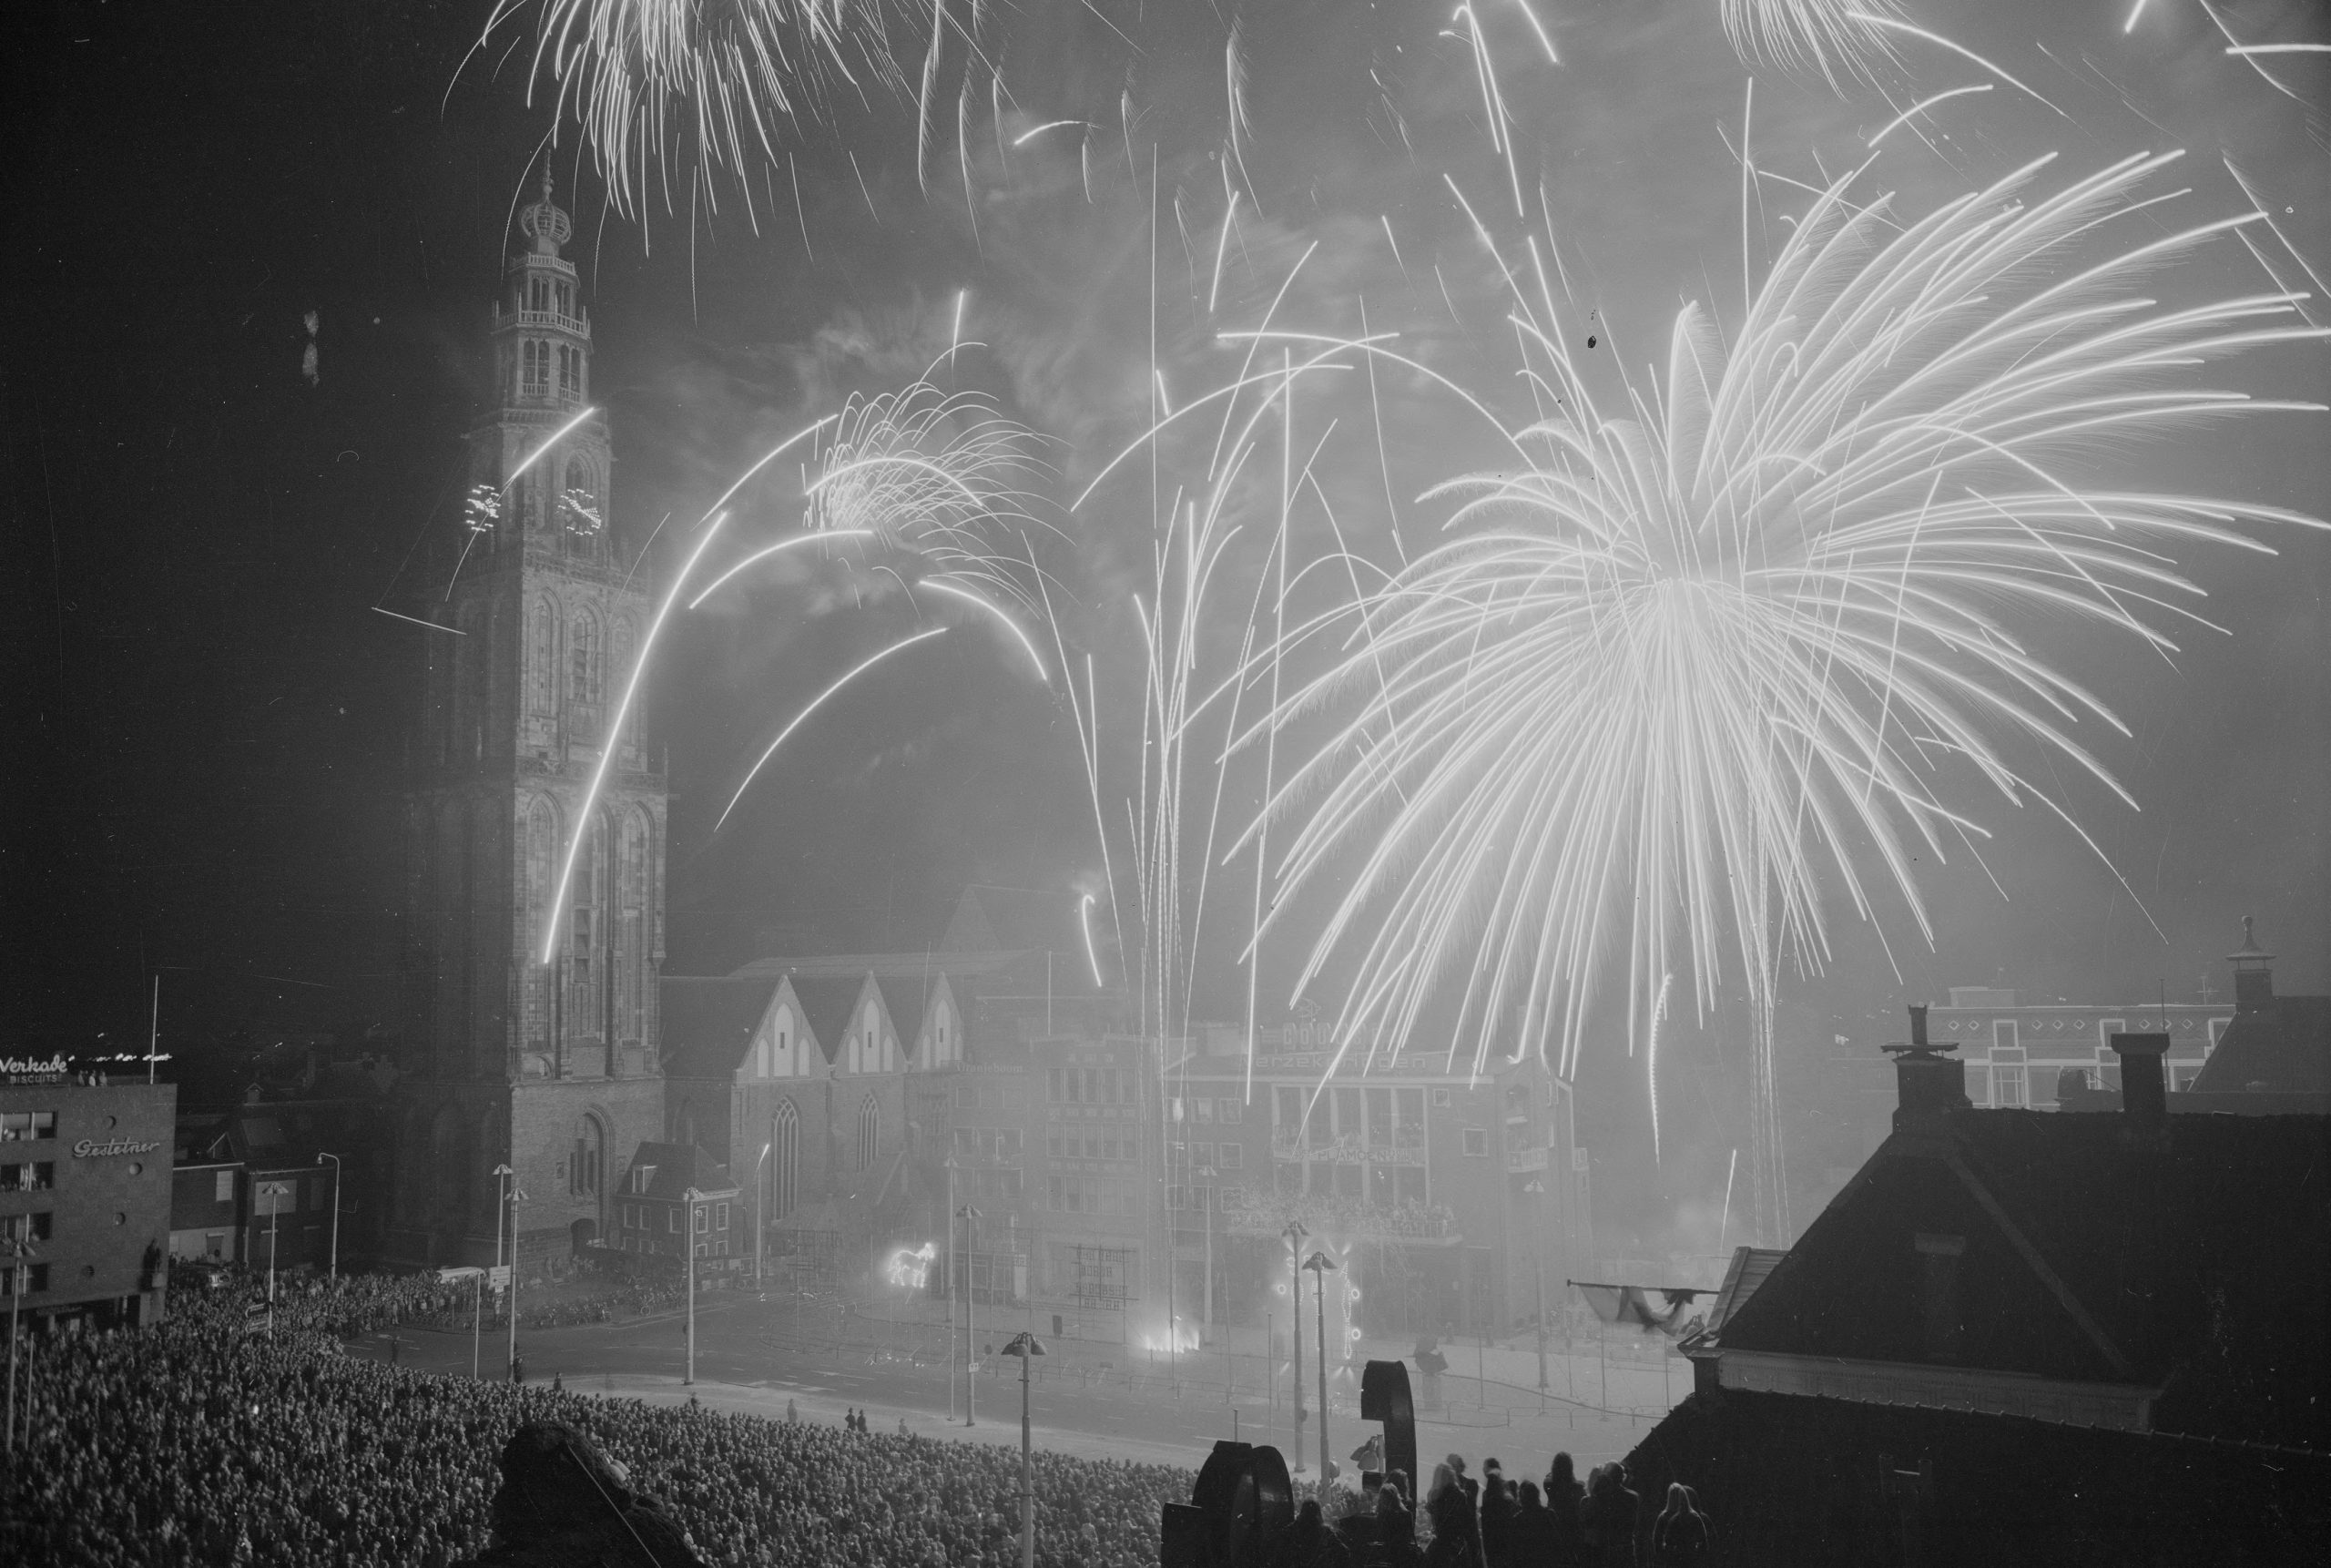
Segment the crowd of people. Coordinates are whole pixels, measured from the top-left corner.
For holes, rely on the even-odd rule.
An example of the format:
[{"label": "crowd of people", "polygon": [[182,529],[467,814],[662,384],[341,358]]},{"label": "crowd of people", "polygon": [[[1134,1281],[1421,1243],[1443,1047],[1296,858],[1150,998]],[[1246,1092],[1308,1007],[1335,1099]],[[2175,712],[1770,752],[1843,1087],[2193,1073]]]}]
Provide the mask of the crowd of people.
[{"label": "crowd of people", "polygon": [[[523,1420],[565,1421],[628,1469],[634,1486],[666,1502],[707,1564],[784,1568],[1001,1568],[1018,1560],[1019,1456],[1008,1450],[802,1421],[780,1421],[422,1373],[345,1353],[341,1336],[438,1303],[434,1283],[372,1280],[280,1294],[271,1332],[237,1289],[176,1294],[169,1320],[154,1328],[44,1339],[33,1371],[30,1430],[0,1482],[0,1562],[138,1565],[445,1565],[484,1549],[503,1446]],[[1160,1503],[1189,1497],[1188,1471],[1039,1453],[1034,1458],[1038,1561],[1054,1568],[1150,1568],[1157,1562]]]},{"label": "crowd of people", "polygon": [[[431,1273],[399,1276],[374,1274],[341,1275],[331,1279],[285,1273],[276,1281],[280,1308],[295,1306],[313,1326],[345,1338],[403,1326],[466,1330],[481,1321],[484,1326],[506,1325],[498,1292],[484,1288],[482,1278],[460,1277],[446,1281]],[[682,1308],[687,1300],[685,1282],[636,1275],[600,1277],[578,1288],[570,1283],[548,1299],[530,1304],[522,1288],[519,1308],[522,1329],[539,1329],[618,1321]],[[174,1300],[200,1288],[202,1269],[182,1264],[172,1269]]]},{"label": "crowd of people", "polygon": [[1690,1487],[1670,1485],[1663,1512],[1646,1522],[1623,1462],[1594,1467],[1582,1484],[1569,1453],[1556,1453],[1543,1481],[1509,1478],[1495,1457],[1486,1461],[1477,1480],[1461,1456],[1452,1453],[1433,1468],[1420,1510],[1413,1503],[1410,1477],[1397,1469],[1357,1493],[1333,1491],[1303,1498],[1291,1531],[1284,1568],[1695,1568],[1714,1561],[1714,1532]]}]

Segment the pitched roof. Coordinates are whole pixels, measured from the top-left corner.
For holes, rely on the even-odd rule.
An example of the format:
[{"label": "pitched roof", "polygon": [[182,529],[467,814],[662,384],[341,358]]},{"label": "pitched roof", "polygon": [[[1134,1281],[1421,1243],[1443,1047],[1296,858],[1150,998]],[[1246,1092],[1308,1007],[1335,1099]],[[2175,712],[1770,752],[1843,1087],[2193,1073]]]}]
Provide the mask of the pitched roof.
[{"label": "pitched roof", "polygon": [[899,1040],[901,1053],[911,1053],[921,1032],[923,1018],[936,986],[937,976],[877,973],[875,980]]},{"label": "pitched roof", "polygon": [[2238,1008],[2204,1066],[2187,1092],[2247,1094],[2255,1084],[2269,1094],[2331,1095],[2331,996],[2272,996]]},{"label": "pitched roof", "polygon": [[828,1063],[838,1060],[842,1040],[850,1026],[852,1011],[865,984],[863,972],[845,975],[827,976],[792,975],[793,992],[802,1006],[807,1023]]},{"label": "pitched roof", "polygon": [[952,954],[1048,950],[1064,952],[1081,951],[1083,938],[1077,923],[1081,895],[1064,891],[1009,888],[975,884],[965,889],[941,942],[941,952]]},{"label": "pitched roof", "polygon": [[776,981],[761,977],[665,977],[658,983],[663,1064],[667,1077],[728,1077],[740,1066],[777,989]]},{"label": "pitched roof", "polygon": [[692,1145],[644,1141],[638,1145],[624,1181],[628,1188],[631,1171],[645,1166],[654,1168],[644,1196],[676,1201],[682,1199],[689,1187],[707,1192],[725,1192],[736,1188],[727,1166],[706,1151]]},{"label": "pitched roof", "polygon": [[[1962,1367],[2073,1380],[2164,1387],[2152,1417],[2161,1429],[2250,1438],[2331,1451],[2331,1410],[2313,1397],[2327,1371],[2323,1304],[2331,1298],[2331,1118],[2303,1116],[2167,1116],[2153,1137],[2133,1137],[2127,1116],[1959,1110],[1940,1118],[1941,1133],[1911,1129],[1890,1136],[1717,1336],[1723,1349]],[[1956,1341],[1929,1337],[1929,1268],[1920,1237],[1964,1238],[1956,1263]]]}]

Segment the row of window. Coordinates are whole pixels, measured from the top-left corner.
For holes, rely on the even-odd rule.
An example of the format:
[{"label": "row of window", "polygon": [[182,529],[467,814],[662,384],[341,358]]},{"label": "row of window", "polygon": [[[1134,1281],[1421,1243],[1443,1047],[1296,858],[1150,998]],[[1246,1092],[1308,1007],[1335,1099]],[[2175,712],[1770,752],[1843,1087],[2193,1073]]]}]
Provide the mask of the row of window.
[{"label": "row of window", "polygon": [[[28,1295],[46,1291],[49,1287],[49,1266],[44,1262],[26,1266],[22,1270],[25,1292]],[[14,1294],[19,1276],[15,1268],[0,1268],[0,1297]]]},{"label": "row of window", "polygon": [[52,1237],[54,1216],[49,1210],[0,1217],[0,1241],[46,1241]]},{"label": "row of window", "polygon": [[1240,1186],[1225,1186],[1217,1189],[1209,1185],[1169,1186],[1167,1189],[1167,1207],[1169,1210],[1199,1213],[1213,1207],[1227,1210],[1243,1209],[1246,1206],[1246,1189]]},{"label": "row of window", "polygon": [[1426,1170],[1420,1166],[1288,1162],[1277,1166],[1277,1190],[1283,1196],[1330,1196],[1362,1201],[1385,1208],[1427,1203],[1429,1188]]},{"label": "row of window", "polygon": [[960,1082],[953,1087],[953,1107],[959,1110],[1003,1110],[1019,1108],[1019,1097],[1007,1084]]},{"label": "row of window", "polygon": [[519,347],[518,395],[526,398],[549,397],[555,371],[558,394],[563,398],[580,399],[585,392],[585,353],[580,346],[529,338],[521,341]]},{"label": "row of window", "polygon": [[1186,1121],[1200,1125],[1213,1124],[1236,1125],[1243,1122],[1244,1103],[1234,1097],[1176,1097],[1172,1101],[1171,1113],[1176,1121]]},{"label": "row of window", "polygon": [[1135,1188],[1131,1184],[1089,1176],[1052,1175],[1046,1178],[1045,1207],[1059,1212],[1134,1216],[1143,1211]]},{"label": "row of window", "polygon": [[[728,1201],[696,1206],[695,1231],[698,1234],[728,1230],[730,1224],[730,1205]],[[652,1209],[650,1205],[626,1203],[618,1206],[620,1224],[626,1228],[638,1230],[652,1229]],[[673,1205],[667,1208],[667,1231],[671,1234],[680,1234],[682,1206]],[[653,1166],[646,1168],[652,1174]]]},{"label": "row of window", "polygon": [[1137,1075],[1133,1070],[1098,1067],[1055,1067],[1047,1071],[1047,1100],[1054,1104],[1138,1105],[1141,1101]]},{"label": "row of window", "polygon": [[[1306,1143],[1323,1145],[1339,1138],[1355,1138],[1369,1145],[1421,1148],[1425,1140],[1426,1090],[1421,1088],[1336,1086],[1314,1102],[1312,1090],[1282,1084],[1274,1091],[1274,1119],[1278,1136],[1288,1136],[1299,1126]],[[1450,1103],[1450,1090],[1436,1088],[1430,1091],[1432,1105],[1445,1108]]]},{"label": "row of window", "polygon": [[954,1152],[960,1159],[1016,1162],[1022,1157],[1022,1132],[1014,1128],[964,1127],[954,1129]]},{"label": "row of window", "polygon": [[1133,1161],[1138,1158],[1140,1145],[1138,1137],[1120,1135],[1116,1129],[1070,1128],[1047,1132],[1047,1151],[1051,1157]]},{"label": "row of window", "polygon": [[50,1190],[54,1186],[54,1165],[50,1162],[23,1162],[19,1163],[0,1163],[0,1193]]},{"label": "row of window", "polygon": [[1186,1159],[1194,1166],[1210,1166],[1217,1169],[1233,1170],[1242,1168],[1244,1150],[1243,1145],[1234,1142],[1211,1143],[1202,1142],[1184,1144],[1178,1142],[1173,1146],[1176,1159]]},{"label": "row of window", "polygon": [[0,1114],[0,1142],[53,1139],[56,1136],[56,1113],[53,1111],[28,1111]]}]

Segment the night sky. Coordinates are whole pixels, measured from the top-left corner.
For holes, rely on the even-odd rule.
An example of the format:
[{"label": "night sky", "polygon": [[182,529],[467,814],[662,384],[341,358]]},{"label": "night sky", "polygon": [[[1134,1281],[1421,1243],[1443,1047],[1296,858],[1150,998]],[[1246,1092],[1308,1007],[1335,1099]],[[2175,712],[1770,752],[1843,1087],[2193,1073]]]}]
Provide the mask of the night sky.
[{"label": "night sky", "polygon": [[[423,572],[457,523],[463,432],[480,407],[484,322],[513,212],[552,117],[524,101],[526,46],[471,51],[485,6],[462,3],[301,5],[62,5],[17,67],[5,462],[11,733],[5,846],[12,1049],[142,1037],[151,977],[162,975],[164,1033],[192,1041],[248,1028],[360,1032],[389,1016],[402,750],[422,631],[381,614],[443,593]],[[616,535],[667,572],[710,498],[772,442],[860,392],[899,385],[947,347],[957,291],[969,290],[955,378],[1041,433],[1069,640],[1095,654],[1106,730],[1130,732],[1139,695],[1129,598],[1149,575],[1146,481],[1060,509],[1149,419],[1149,342],[1176,401],[1237,372],[1215,330],[1251,324],[1315,242],[1280,314],[1321,332],[1380,330],[1516,420],[1525,413],[1494,275],[1450,199],[1450,178],[1486,205],[1507,178],[1485,144],[1473,56],[1440,6],[1308,0],[1244,8],[1244,207],[1207,315],[1225,194],[1227,4],[1023,1],[990,22],[1001,94],[973,67],[968,159],[955,144],[962,50],[946,52],[933,146],[918,180],[913,96],[834,94],[767,159],[692,198],[684,158],[639,213],[615,213],[570,121],[550,152],[596,327],[595,383],[616,434]],[[2130,736],[2082,731],[2143,809],[2066,779],[2063,796],[2131,891],[2055,818],[1971,791],[1961,801],[1993,834],[1985,860],[1919,869],[1938,933],[1930,951],[1894,908],[1879,935],[1838,906],[1829,972],[1790,983],[1789,999],[1858,1030],[1953,983],[2010,984],[2038,997],[2195,999],[2254,913],[2286,991],[2331,987],[2331,853],[2323,789],[2331,754],[2331,535],[2275,530],[2276,556],[2199,549],[2183,556],[2230,636],[2189,627],[2173,661],[2068,625],[2034,632],[2125,718]],[[966,881],[1074,891],[1099,885],[1091,809],[1066,707],[1003,641],[961,634],[864,683],[712,839],[711,819],[765,738],[852,660],[915,625],[913,606],[808,575],[734,597],[683,626],[651,687],[673,782],[671,970],[712,971],[758,950],[910,947],[932,940]],[[1860,159],[1868,136],[1917,97],[1992,82],[1888,141],[1867,184],[1914,214],[2052,148],[2069,178],[2140,148],[2187,148],[2179,222],[2242,210],[2231,155],[2303,258],[2331,276],[2326,56],[2277,56],[2278,89],[2235,58],[2194,0],[2155,0],[2125,33],[2130,0],[1912,0],[1907,11],[2044,93],[2048,107],[1939,47],[1906,42],[1889,96],[1756,70],[1751,269],[1812,183]],[[1562,61],[1548,66],[1516,5],[1482,6],[1526,180],[1542,185],[1574,280],[1614,351],[1646,364],[1686,300],[1736,319],[1741,307],[1743,66],[1705,0],[1534,0]],[[1353,550],[1389,564],[1389,489],[1411,547],[1447,515],[1422,491],[1488,454],[1445,397],[1398,378],[1385,385],[1383,444],[1352,439],[1369,405],[1331,392],[1304,410],[1308,439],[1340,433],[1325,480]],[[2110,480],[2323,511],[2331,459],[2325,415],[2265,414],[2094,459]],[[2330,379],[2318,344],[2251,355],[2215,377],[2258,395],[2322,398]],[[2217,246],[2162,278],[2164,299],[2272,288],[2238,245]],[[2331,38],[2319,7],[2241,0],[2217,9],[2245,41]],[[1208,951],[1198,1012],[1230,1017],[1244,1004],[1226,956]],[[1589,1064],[1622,1135],[1635,1117],[1620,1053]],[[738,520],[740,537],[777,537],[799,498]],[[1331,547],[1315,517],[1298,552]]]}]

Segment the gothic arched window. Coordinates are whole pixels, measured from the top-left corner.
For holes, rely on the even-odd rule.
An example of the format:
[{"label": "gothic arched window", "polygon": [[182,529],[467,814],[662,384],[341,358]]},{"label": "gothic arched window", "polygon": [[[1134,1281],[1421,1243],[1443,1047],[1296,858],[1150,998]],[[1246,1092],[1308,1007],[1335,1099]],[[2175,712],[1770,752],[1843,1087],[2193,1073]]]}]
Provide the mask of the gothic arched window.
[{"label": "gothic arched window", "polygon": [[771,1144],[769,1165],[771,1186],[769,1217],[773,1221],[787,1217],[797,1206],[799,1185],[799,1117],[790,1098],[779,1100],[771,1125]]},{"label": "gothic arched window", "polygon": [[856,1169],[864,1170],[871,1167],[880,1153],[880,1113],[875,1096],[870,1091],[861,1102],[857,1119]]},{"label": "gothic arched window", "polygon": [[595,614],[587,608],[576,613],[569,630],[569,702],[585,708],[595,708],[601,698],[601,641],[599,623]]},{"label": "gothic arched window", "polygon": [[622,1039],[644,1041],[649,918],[647,892],[652,881],[653,824],[644,809],[635,807],[623,817],[618,861],[618,926],[615,934],[618,966],[616,980],[618,1014],[613,1033]]},{"label": "gothic arched window", "polygon": [[538,797],[529,810],[526,827],[525,860],[526,929],[531,932],[526,967],[524,1036],[536,1048],[547,1048],[550,1031],[552,969],[539,962],[545,928],[554,893],[558,837],[557,811],[552,800]]},{"label": "gothic arched window", "polygon": [[543,340],[526,339],[521,342],[519,395],[523,397],[542,397],[547,395],[549,384],[549,344]]},{"label": "gothic arched window", "polygon": [[[615,621],[611,641],[608,674],[610,687],[619,693],[625,684],[632,680],[636,642],[635,627],[629,616],[618,616]],[[635,751],[642,745],[639,704],[636,701],[626,717],[622,740],[626,747]]]},{"label": "gothic arched window", "polygon": [[554,716],[556,705],[556,616],[550,600],[538,598],[529,614],[525,683],[528,713],[540,718]]},{"label": "gothic arched window", "polygon": [[558,393],[564,399],[579,400],[583,393],[583,371],[584,356],[581,349],[575,345],[560,344],[556,351]]}]

